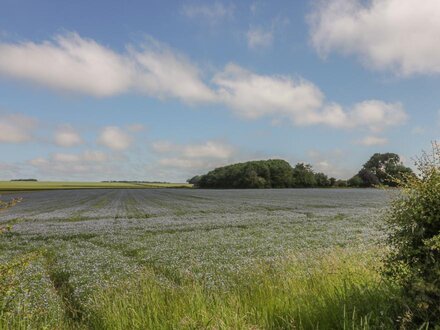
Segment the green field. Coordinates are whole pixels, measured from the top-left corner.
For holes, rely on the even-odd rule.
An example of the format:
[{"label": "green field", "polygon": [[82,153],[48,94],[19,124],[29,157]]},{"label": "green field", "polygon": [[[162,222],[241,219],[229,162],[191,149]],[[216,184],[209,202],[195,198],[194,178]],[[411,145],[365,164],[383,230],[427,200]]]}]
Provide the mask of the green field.
[{"label": "green field", "polygon": [[184,183],[154,183],[110,182],[83,182],[67,181],[63,182],[41,181],[0,181],[0,191],[19,191],[42,190],[72,189],[131,189],[154,188],[191,188],[192,185]]},{"label": "green field", "polygon": [[294,189],[248,190],[158,189],[89,189],[85,190],[56,190],[10,193],[7,198],[22,197],[22,202],[1,213],[0,224],[12,227],[0,236],[0,329],[278,329],[394,329],[396,314],[394,300],[396,288],[384,284],[380,276],[381,241],[383,236],[380,212],[396,192],[392,191],[361,189]]}]

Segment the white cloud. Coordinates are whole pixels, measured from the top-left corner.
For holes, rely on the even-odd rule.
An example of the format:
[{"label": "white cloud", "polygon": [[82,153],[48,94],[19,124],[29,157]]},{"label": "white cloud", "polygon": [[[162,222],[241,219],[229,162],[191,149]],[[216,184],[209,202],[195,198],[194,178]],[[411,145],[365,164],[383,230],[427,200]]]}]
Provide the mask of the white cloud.
[{"label": "white cloud", "polygon": [[407,120],[407,115],[400,103],[388,103],[378,100],[368,100],[354,104],[351,108],[344,109],[338,104],[331,104],[327,105],[319,112],[312,112],[308,115],[304,117],[303,124],[324,124],[332,127],[341,128],[350,128],[363,127],[375,132],[380,131],[387,127],[401,125]]},{"label": "white cloud", "polygon": [[219,95],[223,101],[240,115],[251,119],[274,114],[289,116],[295,121],[302,113],[314,111],[322,106],[324,97],[321,91],[313,84],[304,80],[294,80],[288,77],[282,76],[265,76],[256,74],[246,70],[235,64],[228,64],[224,71],[217,74],[213,80],[219,89]]},{"label": "white cloud", "polygon": [[201,19],[211,24],[215,24],[224,19],[232,18],[233,16],[235,7],[232,5],[226,5],[220,2],[216,2],[211,4],[202,3],[196,4],[185,4],[182,8],[182,14],[192,19]]},{"label": "white cloud", "polygon": [[7,115],[0,115],[0,143],[20,143],[27,142],[33,139],[34,128],[35,129],[37,125],[37,121],[33,118],[24,115],[18,114],[9,114]]},{"label": "white cloud", "polygon": [[273,31],[271,30],[266,30],[260,27],[253,27],[248,30],[248,31],[246,35],[249,48],[264,48],[269,46],[272,45],[273,39]]},{"label": "white cloud", "polygon": [[371,130],[377,131],[389,126],[404,124],[407,117],[402,105],[398,103],[388,103],[378,100],[369,100],[355,104],[352,108],[346,109],[336,103],[325,103],[324,95],[317,86],[310,82],[300,79],[295,80],[289,77],[281,76],[268,76],[258,75],[233,64],[229,64],[224,71],[216,75],[213,81],[219,88],[219,97],[239,115],[247,118],[254,119],[266,116],[270,116],[277,120],[281,118],[288,118],[296,125],[325,125],[338,128],[344,128],[365,127]]},{"label": "white cloud", "polygon": [[[278,75],[259,75],[234,64],[228,64],[224,69],[213,76],[209,85],[203,81],[199,68],[182,55],[150,37],[141,47],[128,47],[125,53],[119,54],[89,39],[85,39],[74,33],[56,37],[54,42],[11,44],[0,43],[0,75],[5,74],[18,79],[34,81],[46,86],[98,96],[107,96],[130,91],[139,91],[159,99],[176,98],[189,104],[210,103],[219,103],[227,106],[240,116],[251,119],[268,117],[275,122],[283,122],[286,118],[295,125],[325,125],[338,128],[363,127],[374,130],[403,123],[407,116],[399,103],[387,103],[376,100],[370,100],[356,104],[350,109],[345,109],[339,104],[326,102],[324,95],[316,85],[300,77],[295,78]],[[116,150],[126,149],[130,145],[131,139],[129,135],[118,128],[113,127],[102,133],[99,142]],[[20,125],[5,125],[13,134],[3,139],[24,141],[29,138],[28,129],[14,129]],[[81,138],[71,131],[59,138],[57,144],[67,146],[79,144]],[[132,133],[142,128],[138,125],[126,128]]]},{"label": "white cloud", "polygon": [[11,77],[41,84],[52,88],[78,92],[99,96],[109,96],[123,92],[128,89],[131,83],[133,71],[127,59],[120,55],[90,39],[81,38],[76,32],[61,36],[56,36],[53,42],[47,41],[39,44],[28,42],[14,44],[0,43],[0,73]]},{"label": "white cloud", "polygon": [[366,136],[366,137],[359,141],[357,143],[361,145],[368,146],[375,146],[384,145],[388,143],[388,141],[386,138],[375,136]]},{"label": "white cloud", "polygon": [[362,102],[356,104],[349,115],[350,119],[354,126],[361,126],[363,125],[368,127],[374,131],[379,131],[385,128],[385,127],[401,125],[407,120],[407,115],[400,103],[387,103],[377,100],[370,100]]},{"label": "white cloud", "polygon": [[103,128],[99,137],[98,142],[103,145],[111,149],[120,151],[127,149],[131,145],[132,141],[132,137],[120,128],[116,126],[108,126]]},{"label": "white cloud", "polygon": [[423,74],[440,74],[440,2],[436,0],[369,0],[365,1],[357,0],[330,0],[320,2],[309,17],[312,43],[319,53],[325,55],[333,51],[345,54],[356,54],[368,65],[378,69],[390,69],[402,75]]},{"label": "white cloud", "polygon": [[75,33],[56,36],[53,41],[47,41],[38,44],[33,42],[15,43],[0,43],[0,75],[35,83],[55,89],[86,94],[99,97],[110,96],[131,91],[140,91],[156,98],[178,98],[187,103],[214,101],[215,95],[201,80],[198,68],[183,56],[151,38],[147,38],[146,42],[139,47],[127,47],[127,52],[119,54],[93,40],[81,37]]},{"label": "white cloud", "polygon": [[184,56],[173,51],[166,46],[150,38],[148,43],[145,44],[141,51],[130,50],[132,57],[136,63],[138,70],[135,83],[137,89],[154,97],[163,98],[177,98],[187,103],[212,102],[216,99],[215,93],[201,80],[199,69]]},{"label": "white cloud", "polygon": [[71,147],[79,145],[83,143],[83,141],[81,137],[77,131],[72,127],[69,125],[63,125],[56,130],[54,138],[55,143],[59,146],[64,147]]}]

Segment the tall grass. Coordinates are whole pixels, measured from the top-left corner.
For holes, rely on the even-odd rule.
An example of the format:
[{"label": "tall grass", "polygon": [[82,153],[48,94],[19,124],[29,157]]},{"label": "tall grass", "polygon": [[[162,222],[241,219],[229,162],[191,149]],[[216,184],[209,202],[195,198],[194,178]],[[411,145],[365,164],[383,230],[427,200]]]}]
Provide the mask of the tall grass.
[{"label": "tall grass", "polygon": [[288,258],[280,262],[264,263],[236,276],[228,289],[208,288],[202,283],[188,279],[185,283],[177,285],[161,281],[154,272],[147,272],[139,278],[117,287],[100,292],[93,297],[90,312],[87,319],[88,327],[96,329],[298,329],[386,329],[393,328],[394,322],[393,318],[397,313],[393,300],[396,290],[382,282],[377,270],[379,260],[372,254],[351,253],[338,251],[323,257],[309,256],[305,258]]}]

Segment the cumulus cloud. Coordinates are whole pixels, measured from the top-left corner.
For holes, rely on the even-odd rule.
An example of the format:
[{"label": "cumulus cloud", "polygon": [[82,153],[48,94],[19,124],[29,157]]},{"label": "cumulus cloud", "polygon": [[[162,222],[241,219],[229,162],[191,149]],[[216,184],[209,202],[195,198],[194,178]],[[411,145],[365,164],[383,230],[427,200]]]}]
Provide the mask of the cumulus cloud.
[{"label": "cumulus cloud", "polygon": [[325,105],[321,111],[313,111],[308,113],[304,113],[302,117],[296,120],[299,124],[308,125],[321,124],[337,128],[365,128],[374,131],[380,131],[387,127],[402,125],[407,119],[407,115],[403,108],[402,104],[398,103],[388,103],[378,100],[368,100],[354,104],[352,107],[343,108],[341,105],[335,103]]},{"label": "cumulus cloud", "polygon": [[114,150],[119,151],[127,149],[131,145],[132,141],[132,137],[119,127],[115,126],[108,126],[103,128],[98,139],[99,143],[109,148]]},{"label": "cumulus cloud", "polygon": [[56,145],[63,147],[71,147],[79,145],[83,143],[83,141],[81,137],[77,131],[72,127],[69,125],[63,125],[58,128],[55,133],[54,140]]},{"label": "cumulus cloud", "polygon": [[358,140],[358,144],[366,146],[375,146],[384,145],[388,143],[388,141],[386,138],[375,136],[367,136],[359,141]]},{"label": "cumulus cloud", "polygon": [[304,80],[294,80],[288,77],[282,76],[265,76],[256,74],[244,69],[234,64],[230,64],[225,67],[224,71],[219,73],[214,77],[213,81],[219,88],[218,92],[223,102],[232,108],[240,115],[249,118],[256,118],[271,114],[287,115],[295,119],[303,113],[314,111],[322,106],[324,97],[321,91],[316,86],[309,82]]},{"label": "cumulus cloud", "polygon": [[27,142],[33,139],[33,135],[34,131],[37,126],[37,121],[33,118],[24,115],[18,114],[8,114],[6,115],[0,115],[0,143],[20,143]]},{"label": "cumulus cloud", "polygon": [[46,41],[40,44],[29,42],[10,44],[4,43],[0,44],[0,74],[45,85],[52,88],[78,92],[99,96],[107,96],[117,94],[127,90],[131,84],[133,71],[127,59],[120,55],[90,39],[81,38],[76,32],[64,35],[56,36],[53,41]]},{"label": "cumulus cloud", "polygon": [[215,93],[202,81],[199,69],[184,56],[173,51],[165,45],[150,38],[148,42],[139,50],[130,49],[130,53],[139,70],[135,78],[135,84],[138,89],[154,97],[163,98],[177,98],[185,102],[190,103],[210,102],[215,101]]},{"label": "cumulus cloud", "polygon": [[379,69],[390,69],[401,75],[424,74],[440,74],[440,2],[436,0],[426,0],[422,1],[414,0],[331,0],[319,2],[309,17],[311,29],[311,42],[318,52],[324,55],[334,51],[345,54],[353,54],[358,56],[369,66]]},{"label": "cumulus cloud", "polygon": [[[346,108],[336,103],[329,103],[320,89],[311,82],[299,77],[276,75],[261,75],[245,69],[235,64],[229,64],[222,70],[214,75],[208,84],[204,82],[199,68],[184,56],[152,38],[148,38],[144,44],[138,47],[129,46],[125,53],[117,53],[92,40],[83,38],[76,34],[72,33],[42,43],[0,44],[0,76],[5,75],[18,79],[32,81],[54,88],[100,96],[108,96],[130,91],[137,91],[159,99],[176,98],[188,104],[212,103],[223,104],[242,117],[252,119],[268,117],[273,121],[283,121],[287,118],[295,125],[325,125],[339,128],[364,127],[374,130],[403,123],[407,116],[399,103],[387,103],[377,100],[370,100],[356,104],[350,108]],[[130,136],[119,128],[112,127],[102,132],[99,142],[115,150],[127,149],[131,141]],[[81,138],[73,132],[67,132],[58,138],[58,145],[69,146],[79,144]],[[25,140],[29,134],[23,130],[12,128],[18,126],[7,124],[7,128],[13,133],[6,139]],[[126,129],[133,132],[143,129],[138,125]]]},{"label": "cumulus cloud", "polygon": [[210,24],[217,23],[224,19],[232,18],[234,13],[234,9],[235,9],[233,5],[226,5],[220,2],[216,2],[211,4],[203,3],[195,4],[195,3],[183,5],[181,11],[183,15],[189,18],[194,19],[201,19],[210,23]]},{"label": "cumulus cloud", "polygon": [[354,106],[349,116],[353,126],[361,126],[363,125],[368,127],[374,131],[379,131],[389,126],[394,126],[403,124],[407,119],[407,115],[403,108],[402,104],[398,103],[388,103],[377,100],[370,100],[358,103]]},{"label": "cumulus cloud", "polygon": [[40,43],[29,42],[17,43],[0,43],[0,75],[35,83],[55,89],[86,94],[100,97],[111,96],[130,91],[140,91],[157,98],[178,98],[188,103],[212,101],[215,95],[201,80],[198,68],[183,56],[150,37],[139,47],[128,46],[125,53],[118,53],[102,45],[91,39],[83,38],[75,33],[56,36],[52,41],[47,41]]},{"label": "cumulus cloud", "polygon": [[270,76],[258,75],[233,64],[229,64],[224,71],[216,75],[213,81],[219,88],[219,97],[239,115],[247,118],[254,119],[266,116],[270,116],[275,118],[282,117],[289,118],[295,125],[325,125],[340,128],[366,127],[371,130],[380,130],[386,127],[404,123],[407,118],[406,113],[400,103],[388,103],[378,100],[370,100],[358,103],[347,109],[336,103],[326,103],[324,94],[312,83],[302,79],[295,80],[285,76]]},{"label": "cumulus cloud", "polygon": [[249,48],[264,48],[269,46],[272,45],[273,39],[273,31],[271,30],[266,30],[260,27],[253,27],[248,30],[248,31],[246,35]]}]

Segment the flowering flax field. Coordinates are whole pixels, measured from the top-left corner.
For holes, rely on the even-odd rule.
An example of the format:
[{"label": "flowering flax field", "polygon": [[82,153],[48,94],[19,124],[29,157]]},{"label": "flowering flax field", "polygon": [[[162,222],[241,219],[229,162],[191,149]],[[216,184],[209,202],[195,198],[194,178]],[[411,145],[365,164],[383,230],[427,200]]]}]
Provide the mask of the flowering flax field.
[{"label": "flowering flax field", "polygon": [[[340,299],[337,287],[319,294],[337,300],[326,302],[336,310],[328,311],[328,320],[320,320],[324,302],[316,301],[316,306],[303,302],[319,283],[327,289],[329,278],[335,286],[345,273],[356,274],[360,266],[366,273],[372,270],[368,262],[375,263],[377,243],[383,236],[380,212],[391,198],[391,192],[375,189],[308,189],[252,190],[152,189],[93,189],[27,192],[4,195],[2,199],[22,197],[21,203],[0,214],[1,225],[11,225],[11,230],[0,236],[0,263],[11,266],[0,281],[0,328],[86,329],[211,328],[215,329],[304,328],[331,328],[336,325],[366,328],[373,317],[366,312],[347,310],[354,305]],[[376,275],[362,273],[354,281],[371,283]],[[311,286],[301,296],[294,287]],[[351,262],[358,265],[351,270],[344,266]],[[285,293],[294,290],[296,295]],[[319,274],[326,271],[325,278]],[[345,291],[342,296],[349,299]]]}]

